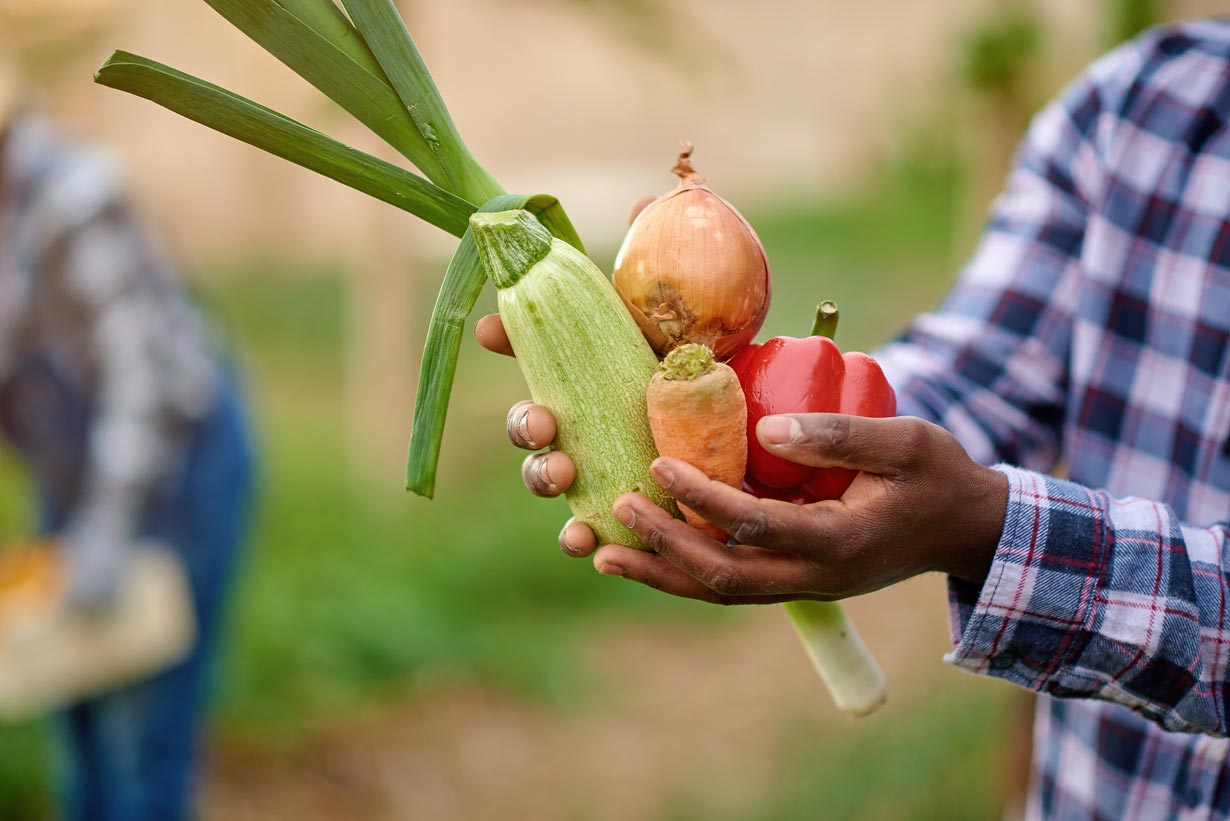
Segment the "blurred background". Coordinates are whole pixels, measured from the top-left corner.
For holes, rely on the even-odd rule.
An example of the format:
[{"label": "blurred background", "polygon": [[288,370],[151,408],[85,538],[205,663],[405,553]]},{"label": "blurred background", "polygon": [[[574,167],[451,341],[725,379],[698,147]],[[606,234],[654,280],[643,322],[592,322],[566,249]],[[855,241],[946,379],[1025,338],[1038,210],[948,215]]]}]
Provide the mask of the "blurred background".
[{"label": "blurred background", "polygon": [[[259,415],[263,488],[257,533],[242,575],[218,681],[203,804],[206,819],[442,818],[634,819],[991,818],[1020,806],[1029,750],[1030,698],[1002,684],[963,676],[940,662],[949,644],[943,579],[931,576],[848,604],[890,680],[890,705],[858,723],[835,712],[778,608],[723,610],[676,600],[594,572],[554,547],[566,503],[531,499],[518,482],[520,455],[505,443],[504,410],[527,394],[516,366],[464,343],[435,502],[404,494],[402,468],[425,323],[454,240],[396,210],[180,119],[156,106],[91,84],[91,73],[116,46],[138,52],[212,80],[386,158],[390,152],[199,2],[119,0],[108,24],[45,56],[39,74],[43,105],[78,132],[107,143],[126,164],[138,202],[189,272],[191,286],[241,352]],[[1029,115],[1095,56],[1152,23],[1224,12],[1217,0],[916,0],[762,0],[755,4],[725,0],[411,0],[399,4],[472,151],[510,191],[550,191],[562,199],[598,262],[608,270],[635,198],[669,189],[677,139],[693,140],[697,169],[756,226],[773,264],[775,300],[764,334],[804,334],[819,298],[840,301],[843,348],[873,348],[938,299],[967,255]],[[0,726],[0,818],[49,818],[54,740],[42,724]],[[29,493],[11,456],[0,453],[0,519],[6,533],[30,529]],[[474,317],[495,309],[489,292]]]}]

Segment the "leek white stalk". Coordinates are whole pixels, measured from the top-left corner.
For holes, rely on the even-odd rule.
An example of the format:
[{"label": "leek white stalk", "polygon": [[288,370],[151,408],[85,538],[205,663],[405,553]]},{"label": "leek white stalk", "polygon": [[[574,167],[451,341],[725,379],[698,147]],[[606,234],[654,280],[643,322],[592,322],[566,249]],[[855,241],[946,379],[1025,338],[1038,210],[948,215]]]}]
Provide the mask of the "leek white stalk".
[{"label": "leek white stalk", "polygon": [[835,603],[810,601],[795,601],[784,605],[811,661],[838,708],[856,717],[866,716],[884,704],[887,698],[887,688],[884,676],[841,606]]}]

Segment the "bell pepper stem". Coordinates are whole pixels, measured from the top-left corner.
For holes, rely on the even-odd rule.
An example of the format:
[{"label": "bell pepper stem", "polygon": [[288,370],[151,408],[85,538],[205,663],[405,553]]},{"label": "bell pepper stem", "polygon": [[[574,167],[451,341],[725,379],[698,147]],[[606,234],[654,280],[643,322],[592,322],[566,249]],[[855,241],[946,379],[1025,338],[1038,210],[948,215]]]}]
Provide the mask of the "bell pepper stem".
[{"label": "bell pepper stem", "polygon": [[832,300],[825,300],[818,304],[811,335],[825,337],[831,340],[834,339],[839,319],[839,310],[836,302]]},{"label": "bell pepper stem", "polygon": [[887,698],[886,682],[883,674],[840,605],[835,603],[811,601],[793,601],[784,605],[809,658],[838,708],[855,717],[867,716],[884,704]]}]

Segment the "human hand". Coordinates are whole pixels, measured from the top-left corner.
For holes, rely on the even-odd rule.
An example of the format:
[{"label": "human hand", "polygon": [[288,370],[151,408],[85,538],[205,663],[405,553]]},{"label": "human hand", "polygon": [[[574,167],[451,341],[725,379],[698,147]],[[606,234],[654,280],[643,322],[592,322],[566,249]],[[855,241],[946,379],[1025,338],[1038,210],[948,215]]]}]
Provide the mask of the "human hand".
[{"label": "human hand", "polygon": [[[522,464],[522,480],[528,490],[541,497],[550,498],[563,494],[570,488],[576,477],[575,465],[568,455],[559,451],[548,451],[529,454]],[[556,434],[556,423],[553,415],[545,407],[526,400],[516,404],[510,409],[507,419],[508,436],[514,445],[523,449],[534,450],[550,445]],[[596,536],[590,527],[571,517],[561,530],[558,539],[561,550],[571,557],[583,557],[592,554],[598,545]]]},{"label": "human hand", "polygon": [[730,547],[675,519],[640,494],[625,494],[616,500],[613,513],[652,548],[653,553],[605,544],[593,556],[598,572],[625,577],[672,594],[723,604],[773,603],[804,599],[829,601],[869,592],[931,570],[978,582],[984,580],[1002,531],[1008,492],[1007,477],[970,459],[956,439],[941,428],[913,417],[875,419],[837,414],[800,414],[767,417],[758,424],[757,435],[768,450],[788,460],[815,467],[847,467],[861,471],[841,499],[804,505],[757,498],[707,478],[701,471],[676,459],[658,458],[650,469],[655,480],[676,498],[734,537]]}]

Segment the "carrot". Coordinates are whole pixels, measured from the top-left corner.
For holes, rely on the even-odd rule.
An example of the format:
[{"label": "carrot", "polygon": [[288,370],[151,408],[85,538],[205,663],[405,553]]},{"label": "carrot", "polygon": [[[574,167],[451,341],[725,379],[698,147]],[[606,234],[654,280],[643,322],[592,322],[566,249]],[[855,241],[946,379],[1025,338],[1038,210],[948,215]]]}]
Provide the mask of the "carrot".
[{"label": "carrot", "polygon": [[[660,455],[680,459],[696,467],[711,478],[736,488],[742,487],[747,461],[747,411],[745,399],[738,377],[729,366],[715,361],[713,353],[708,347],[698,344],[684,344],[669,353],[651,380],[647,395],[647,411],[654,442]],[[726,534],[681,503],[680,508],[689,524],[725,542]]]}]

